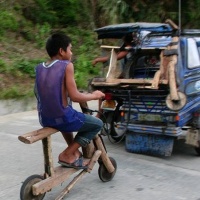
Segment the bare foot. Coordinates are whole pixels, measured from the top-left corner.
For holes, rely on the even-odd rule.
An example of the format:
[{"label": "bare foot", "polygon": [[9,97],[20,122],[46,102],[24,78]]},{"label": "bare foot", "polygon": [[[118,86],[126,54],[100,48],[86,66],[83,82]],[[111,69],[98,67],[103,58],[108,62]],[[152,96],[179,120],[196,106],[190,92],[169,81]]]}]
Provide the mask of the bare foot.
[{"label": "bare foot", "polygon": [[82,155],[82,154],[78,149],[74,154],[77,158],[81,157]]},{"label": "bare foot", "polygon": [[[63,159],[62,154],[62,152],[59,156],[59,160],[58,163],[65,167],[79,169],[87,169],[88,164],[90,160],[82,157],[79,157],[72,161],[71,160],[70,158],[69,160],[70,155],[68,158],[64,157]],[[72,155],[71,157],[73,157]]]},{"label": "bare foot", "polygon": [[63,152],[59,155],[59,156],[58,160],[61,161],[68,163],[73,163],[77,158],[78,157],[73,154],[67,154]]},{"label": "bare foot", "polygon": [[[62,161],[68,163],[73,163],[78,159],[82,157],[82,153],[78,150],[73,154],[66,154],[66,151],[65,153],[63,152],[60,154],[58,159],[60,160],[58,161]],[[84,158],[84,165],[87,165],[88,164],[90,159],[88,159]]]}]

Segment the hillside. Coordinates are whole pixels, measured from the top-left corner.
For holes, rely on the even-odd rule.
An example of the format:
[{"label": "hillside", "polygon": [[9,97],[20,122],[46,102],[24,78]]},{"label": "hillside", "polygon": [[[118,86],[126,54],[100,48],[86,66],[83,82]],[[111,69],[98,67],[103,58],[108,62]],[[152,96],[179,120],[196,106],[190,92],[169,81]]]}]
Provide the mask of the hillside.
[{"label": "hillside", "polygon": [[[86,90],[88,81],[85,77],[91,78],[99,75],[101,65],[97,65],[95,68],[91,66],[91,61],[97,56],[101,54],[96,35],[93,30],[96,28],[111,24],[131,22],[141,21],[152,22],[162,22],[167,18],[171,19],[178,25],[179,14],[178,13],[179,5],[177,1],[169,1],[165,0],[153,2],[149,0],[136,1],[126,0],[117,1],[113,0],[108,1],[94,0],[56,0],[29,0],[25,1],[21,0],[9,0],[5,1],[0,1],[0,22],[1,26],[0,33],[0,99],[21,98],[33,96],[33,85],[35,76],[34,71],[35,65],[39,62],[47,59],[44,48],[47,37],[54,31],[62,31],[66,33],[72,38],[73,44],[73,59],[75,67],[75,76],[78,87]],[[199,28],[199,21],[200,17],[199,12],[200,4],[200,0],[182,1],[182,7],[181,20],[182,28]]]},{"label": "hillside", "polygon": [[[46,54],[44,50],[45,49],[41,49],[34,47],[36,46],[32,43],[27,41],[21,37],[16,37],[15,33],[10,33],[6,35],[6,39],[0,43],[0,53],[1,51],[0,58],[0,88],[1,92],[0,97],[1,99],[25,97],[26,96],[32,96],[33,94],[33,90],[34,78],[25,73],[22,73],[20,69],[16,68],[16,64],[23,61],[36,60],[44,59],[46,58]],[[33,64],[31,67],[33,67],[34,68]]]},{"label": "hillside", "polygon": [[24,7],[20,1],[16,1],[12,8],[6,10],[6,1],[4,7],[0,7],[1,14],[0,19],[1,26],[0,35],[0,99],[8,99],[29,97],[34,95],[33,92],[34,80],[35,76],[34,67],[40,62],[48,59],[45,49],[45,44],[46,40],[52,32],[58,31],[62,31],[71,36],[73,48],[73,61],[75,65],[75,77],[77,82],[77,86],[81,89],[86,89],[88,81],[84,77],[92,77],[98,74],[100,69],[91,67],[91,60],[96,56],[100,54],[95,33],[91,28],[85,28],[78,26],[64,27],[60,25],[53,26],[46,22],[36,23],[33,18],[31,21],[22,11]]}]

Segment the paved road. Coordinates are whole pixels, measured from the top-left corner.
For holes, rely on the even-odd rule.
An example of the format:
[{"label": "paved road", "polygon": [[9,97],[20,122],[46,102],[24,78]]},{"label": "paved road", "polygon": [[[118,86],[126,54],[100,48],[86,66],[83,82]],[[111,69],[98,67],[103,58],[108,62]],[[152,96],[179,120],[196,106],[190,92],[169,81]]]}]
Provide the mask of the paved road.
[{"label": "paved road", "polygon": [[[83,199],[94,200],[129,200],[127,199],[141,200],[200,200],[200,159],[192,148],[179,141],[175,143],[173,153],[171,157],[161,158],[156,157],[130,153],[125,151],[125,146],[123,142],[117,145],[111,144],[105,136],[104,140],[108,151],[109,156],[113,157],[117,162],[118,167],[116,175],[112,181],[104,183],[98,178],[98,163],[90,174],[86,174],[65,197],[64,199],[83,200]],[[19,195],[21,184],[28,176],[35,174],[39,174],[43,173],[43,167],[42,146],[40,142],[29,145],[22,143],[18,140],[18,136],[27,132],[40,128],[36,111],[27,111],[29,112],[17,113],[8,115],[0,116],[0,156],[1,160],[0,169],[0,200],[19,200]],[[60,134],[52,135],[52,144],[53,148],[54,164],[57,165],[57,156],[66,146]],[[53,200],[68,183],[67,181],[46,194],[44,200]],[[91,104],[93,106],[97,104]]]}]

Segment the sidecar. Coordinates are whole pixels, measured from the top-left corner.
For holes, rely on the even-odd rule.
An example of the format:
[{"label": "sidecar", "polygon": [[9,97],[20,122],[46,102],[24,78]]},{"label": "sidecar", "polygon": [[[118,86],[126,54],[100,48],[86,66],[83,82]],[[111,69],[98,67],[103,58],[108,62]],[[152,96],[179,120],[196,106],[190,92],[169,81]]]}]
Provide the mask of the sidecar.
[{"label": "sidecar", "polygon": [[116,59],[118,52],[122,50],[120,46],[102,45],[102,49],[109,49],[110,59],[106,72],[102,77],[94,78],[91,82],[90,88],[103,91],[106,95],[101,107],[102,117],[106,125],[106,132],[113,140],[117,142],[125,139],[126,150],[130,152],[137,153],[166,156],[170,156],[172,152],[175,139],[183,139],[188,145],[192,145],[198,154],[200,154],[200,117],[200,30],[195,29],[187,30],[181,30],[169,20],[167,23],[143,23],[145,22],[119,24],[106,26],[95,30],[99,39],[104,39],[111,38],[120,39],[127,34],[132,33],[134,43],[132,47],[124,48],[123,50],[129,51],[129,58],[126,58],[126,64],[120,68],[120,61]]}]

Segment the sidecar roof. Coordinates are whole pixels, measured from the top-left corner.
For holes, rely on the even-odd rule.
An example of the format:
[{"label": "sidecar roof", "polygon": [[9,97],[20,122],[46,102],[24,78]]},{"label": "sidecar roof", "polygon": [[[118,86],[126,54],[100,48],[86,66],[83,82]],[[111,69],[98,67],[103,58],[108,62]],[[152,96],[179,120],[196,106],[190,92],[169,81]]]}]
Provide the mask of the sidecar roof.
[{"label": "sidecar roof", "polygon": [[139,33],[142,31],[147,31],[155,33],[162,33],[171,32],[172,30],[171,26],[169,24],[161,23],[153,23],[141,22],[138,22],[134,23],[126,23],[110,25],[99,28],[94,31],[97,32],[98,36],[98,39],[114,38],[119,39],[121,38],[128,33],[132,33],[135,32]]}]

